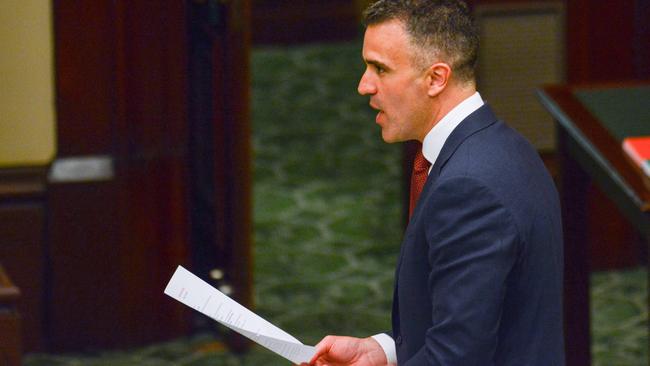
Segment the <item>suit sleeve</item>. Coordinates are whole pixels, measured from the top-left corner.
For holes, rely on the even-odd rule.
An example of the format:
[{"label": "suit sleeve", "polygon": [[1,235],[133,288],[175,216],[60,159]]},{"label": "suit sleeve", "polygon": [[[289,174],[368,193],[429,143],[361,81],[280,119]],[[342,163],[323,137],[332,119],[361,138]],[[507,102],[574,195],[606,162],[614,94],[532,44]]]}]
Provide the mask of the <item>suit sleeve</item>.
[{"label": "suit sleeve", "polygon": [[425,345],[409,360],[400,366],[442,365],[453,366],[487,365],[495,352],[504,296],[507,288],[507,278],[516,261],[518,248],[518,235],[513,217],[492,192],[478,180],[466,177],[458,177],[438,183],[424,204],[423,210],[426,242],[428,247],[428,258],[431,269],[428,279],[428,286],[432,308],[432,325],[426,332]]}]

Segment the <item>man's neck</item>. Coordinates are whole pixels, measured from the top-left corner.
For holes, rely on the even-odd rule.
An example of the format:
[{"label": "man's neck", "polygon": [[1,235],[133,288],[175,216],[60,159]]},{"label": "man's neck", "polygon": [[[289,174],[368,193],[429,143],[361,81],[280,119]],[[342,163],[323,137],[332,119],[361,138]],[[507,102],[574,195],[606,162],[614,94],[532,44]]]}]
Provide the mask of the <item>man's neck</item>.
[{"label": "man's neck", "polygon": [[474,83],[461,84],[459,83],[455,83],[447,86],[440,94],[436,96],[431,106],[431,122],[421,131],[422,135],[416,140],[422,142],[427,133],[444,117],[459,104],[476,93],[476,88]]},{"label": "man's neck", "polygon": [[474,83],[462,84],[457,83],[450,85],[438,96],[438,107],[434,116],[434,125],[436,124],[446,115],[459,104],[471,96],[477,91]]}]

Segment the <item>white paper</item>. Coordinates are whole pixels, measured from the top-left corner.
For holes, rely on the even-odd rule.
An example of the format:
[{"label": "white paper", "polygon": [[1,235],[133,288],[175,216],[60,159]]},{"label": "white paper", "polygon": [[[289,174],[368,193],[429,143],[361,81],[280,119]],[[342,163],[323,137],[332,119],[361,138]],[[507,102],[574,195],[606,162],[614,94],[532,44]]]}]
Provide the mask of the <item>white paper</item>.
[{"label": "white paper", "polygon": [[217,321],[227,327],[239,333],[296,364],[309,361],[315,352],[315,347],[304,345],[294,337],[257,315],[210,285],[179,265],[165,289],[164,293],[169,296]]}]

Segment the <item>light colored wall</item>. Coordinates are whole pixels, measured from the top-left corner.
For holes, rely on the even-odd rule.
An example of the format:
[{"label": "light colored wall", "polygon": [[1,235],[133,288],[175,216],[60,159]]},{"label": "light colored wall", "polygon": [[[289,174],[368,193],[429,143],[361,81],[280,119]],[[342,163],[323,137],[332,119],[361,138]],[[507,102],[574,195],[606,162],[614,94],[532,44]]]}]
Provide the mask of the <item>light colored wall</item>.
[{"label": "light colored wall", "polygon": [[6,167],[24,165],[41,165],[50,162],[55,154],[55,114],[54,93],[53,36],[51,0],[0,0],[0,167]]}]

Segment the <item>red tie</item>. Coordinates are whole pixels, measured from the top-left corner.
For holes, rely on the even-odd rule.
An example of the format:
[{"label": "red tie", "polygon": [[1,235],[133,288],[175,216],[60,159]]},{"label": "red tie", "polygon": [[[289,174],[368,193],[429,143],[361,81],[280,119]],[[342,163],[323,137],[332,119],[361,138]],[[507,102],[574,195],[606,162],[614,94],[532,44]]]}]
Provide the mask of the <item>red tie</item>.
[{"label": "red tie", "polygon": [[415,155],[413,164],[413,168],[411,178],[410,192],[410,196],[409,219],[413,212],[419,197],[422,191],[428,175],[430,163],[424,158],[421,147]]}]

